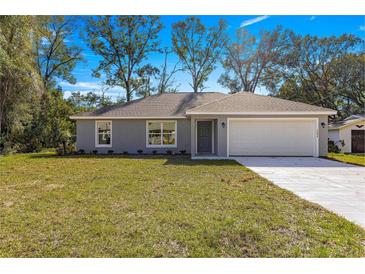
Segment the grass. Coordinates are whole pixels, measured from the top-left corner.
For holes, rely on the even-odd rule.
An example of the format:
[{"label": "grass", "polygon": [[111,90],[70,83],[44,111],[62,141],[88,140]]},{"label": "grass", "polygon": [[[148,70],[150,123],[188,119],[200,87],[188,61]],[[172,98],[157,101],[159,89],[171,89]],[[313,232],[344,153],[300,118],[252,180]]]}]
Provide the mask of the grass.
[{"label": "grass", "polygon": [[192,161],[188,157],[166,156],[69,156],[61,157],[47,153],[0,157],[0,257],[359,257],[364,256],[365,231],[358,226],[326,210],[274,185],[251,171],[231,161]]},{"label": "grass", "polygon": [[365,154],[352,154],[334,153],[328,153],[328,158],[330,159],[339,161],[347,163],[354,164],[362,166],[365,166]]}]

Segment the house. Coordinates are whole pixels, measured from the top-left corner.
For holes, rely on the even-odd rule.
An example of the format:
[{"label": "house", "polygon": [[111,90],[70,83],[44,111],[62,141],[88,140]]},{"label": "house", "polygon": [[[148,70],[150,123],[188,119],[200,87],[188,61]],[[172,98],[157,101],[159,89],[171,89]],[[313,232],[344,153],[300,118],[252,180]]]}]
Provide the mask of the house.
[{"label": "house", "polygon": [[365,114],[361,115],[353,115],[341,121],[332,123],[329,124],[329,139],[339,148],[341,152],[346,153],[365,153]]},{"label": "house", "polygon": [[116,153],[136,153],[141,150],[145,153],[165,153],[169,150],[175,153],[185,151],[191,154],[192,158],[206,157],[213,158],[225,158],[232,156],[309,156],[317,157],[327,155],[328,145],[328,116],[336,114],[333,110],[297,102],[245,92],[241,92],[231,95],[215,92],[192,93],[188,92],[179,92],[156,95],[100,109],[92,112],[83,113],[70,117],[76,121],[77,131],[77,147],[87,152],[96,150],[100,153],[107,153],[109,149]]}]

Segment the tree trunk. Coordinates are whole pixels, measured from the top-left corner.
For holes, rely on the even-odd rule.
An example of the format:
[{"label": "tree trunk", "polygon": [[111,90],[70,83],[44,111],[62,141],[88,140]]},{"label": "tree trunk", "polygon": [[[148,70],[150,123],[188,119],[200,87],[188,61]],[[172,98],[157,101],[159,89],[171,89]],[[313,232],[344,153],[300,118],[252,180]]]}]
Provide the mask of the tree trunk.
[{"label": "tree trunk", "polygon": [[63,147],[64,155],[68,154],[67,153],[66,148],[66,143],[64,140],[62,143]]},{"label": "tree trunk", "polygon": [[193,79],[193,89],[194,93],[197,93],[198,92],[198,88],[197,79],[193,77],[192,81]]},{"label": "tree trunk", "polygon": [[125,91],[126,89],[126,100],[128,103],[131,99],[131,92],[129,84],[126,84]]}]

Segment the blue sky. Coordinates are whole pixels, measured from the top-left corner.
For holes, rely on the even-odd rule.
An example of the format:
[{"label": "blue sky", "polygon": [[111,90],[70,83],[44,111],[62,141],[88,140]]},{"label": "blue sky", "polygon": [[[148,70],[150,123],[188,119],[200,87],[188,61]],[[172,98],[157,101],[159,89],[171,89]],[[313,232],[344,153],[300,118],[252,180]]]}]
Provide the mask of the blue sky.
[{"label": "blue sky", "polygon": [[[320,37],[333,35],[338,36],[345,33],[351,33],[356,35],[365,39],[365,16],[267,16],[259,15],[257,16],[198,16],[206,26],[216,25],[219,19],[224,19],[227,23],[229,27],[227,31],[229,35],[234,35],[235,31],[242,26],[248,29],[251,33],[256,34],[262,29],[270,30],[280,25],[302,35],[308,34],[320,36]],[[58,84],[62,87],[65,97],[68,97],[72,91],[79,91],[83,93],[90,91],[98,92],[102,80],[91,77],[92,69],[96,67],[98,63],[99,57],[90,50],[80,37],[78,33],[76,33],[67,43],[72,44],[76,44],[82,47],[85,61],[77,65],[73,73],[77,80],[77,84],[73,85],[60,80]],[[171,46],[171,25],[176,22],[187,17],[185,16],[166,16],[161,16],[161,20],[164,26],[160,33],[161,47]],[[205,91],[212,91],[229,92],[219,85],[217,81],[222,72],[222,67],[218,64],[216,69],[210,76],[207,82]],[[175,75],[176,83],[180,83],[179,91],[190,91],[192,90],[189,84],[190,80],[188,73],[182,72]],[[124,96],[123,88],[117,87],[109,89],[106,93],[113,98]],[[148,61],[156,66],[162,65],[163,56],[159,54],[150,55]],[[171,66],[178,60],[176,56],[172,55],[168,57]],[[83,23],[83,17],[79,17],[79,31],[82,31]],[[257,91],[265,95],[265,89]]]}]

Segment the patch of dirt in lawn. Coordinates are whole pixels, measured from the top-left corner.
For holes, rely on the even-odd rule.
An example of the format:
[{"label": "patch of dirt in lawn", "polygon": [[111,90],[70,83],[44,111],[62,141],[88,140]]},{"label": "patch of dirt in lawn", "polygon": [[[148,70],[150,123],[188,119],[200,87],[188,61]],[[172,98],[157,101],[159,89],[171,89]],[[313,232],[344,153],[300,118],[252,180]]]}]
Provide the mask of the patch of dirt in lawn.
[{"label": "patch of dirt in lawn", "polygon": [[50,190],[52,190],[62,188],[65,186],[61,184],[49,184],[45,186],[45,189]]},{"label": "patch of dirt in lawn", "polygon": [[10,207],[15,203],[11,201],[6,201],[5,203],[4,201],[4,206],[6,207]]}]

